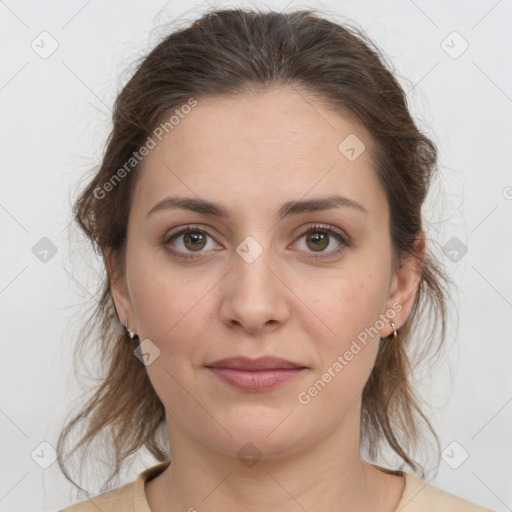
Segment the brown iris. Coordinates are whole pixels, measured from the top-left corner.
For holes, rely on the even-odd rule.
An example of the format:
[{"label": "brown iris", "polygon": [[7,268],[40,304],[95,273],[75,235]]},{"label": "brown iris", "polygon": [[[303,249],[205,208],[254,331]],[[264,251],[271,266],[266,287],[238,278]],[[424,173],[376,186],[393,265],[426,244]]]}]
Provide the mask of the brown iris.
[{"label": "brown iris", "polygon": [[329,234],[319,231],[315,231],[308,234],[306,238],[306,242],[309,247],[309,242],[313,242],[314,245],[311,248],[316,251],[317,250],[321,251],[327,247],[329,242]]},{"label": "brown iris", "polygon": [[189,250],[194,251],[200,250],[204,248],[206,241],[206,235],[202,233],[196,232],[189,232],[184,235],[183,239],[185,247]]}]

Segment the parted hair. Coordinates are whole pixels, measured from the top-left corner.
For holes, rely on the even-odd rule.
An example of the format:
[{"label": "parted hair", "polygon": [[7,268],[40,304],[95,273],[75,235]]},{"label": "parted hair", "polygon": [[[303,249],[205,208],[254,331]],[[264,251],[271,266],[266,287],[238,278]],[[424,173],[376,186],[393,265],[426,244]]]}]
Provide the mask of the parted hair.
[{"label": "parted hair", "polygon": [[281,86],[289,86],[344,115],[352,115],[372,136],[371,164],[385,193],[390,211],[389,230],[394,260],[398,264],[409,256],[421,260],[421,277],[412,311],[394,338],[380,340],[376,362],[363,391],[361,410],[361,448],[376,461],[385,447],[423,478],[425,465],[420,448],[429,436],[437,447],[429,451],[439,457],[439,441],[417,392],[414,370],[421,361],[432,360],[445,341],[448,280],[429,244],[421,259],[417,254],[415,243],[424,230],[422,207],[437,166],[437,147],[418,127],[408,110],[406,95],[386,58],[362,30],[349,24],[330,21],[313,9],[285,13],[252,9],[211,10],[185,27],[167,34],[141,61],[114,101],[111,130],[100,165],[73,203],[73,217],[97,253],[112,262],[98,284],[98,296],[82,326],[75,350],[75,365],[97,353],[101,360],[96,383],[78,410],[68,416],[57,441],[58,462],[66,477],[80,487],[70,474],[76,457],[80,455],[80,469],[88,457],[105,460],[109,474],[108,485],[128,460],[145,448],[160,463],[171,459],[165,428],[165,409],[151,384],[145,367],[134,355],[134,344],[122,326],[112,301],[111,282],[124,273],[128,215],[138,174],[137,164],[102,198],[97,192],[139,149],[159,124],[192,98],[198,101],[208,97],[247,95]]}]

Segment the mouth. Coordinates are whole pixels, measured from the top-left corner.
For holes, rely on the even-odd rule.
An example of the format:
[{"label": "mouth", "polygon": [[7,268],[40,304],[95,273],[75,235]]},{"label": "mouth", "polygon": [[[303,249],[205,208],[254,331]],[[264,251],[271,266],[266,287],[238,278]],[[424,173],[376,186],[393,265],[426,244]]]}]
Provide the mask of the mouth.
[{"label": "mouth", "polygon": [[218,377],[225,383],[237,389],[249,391],[262,391],[274,388],[307,371],[308,367],[282,358],[267,356],[258,358],[236,357],[223,359],[210,364],[205,365],[214,375]]}]

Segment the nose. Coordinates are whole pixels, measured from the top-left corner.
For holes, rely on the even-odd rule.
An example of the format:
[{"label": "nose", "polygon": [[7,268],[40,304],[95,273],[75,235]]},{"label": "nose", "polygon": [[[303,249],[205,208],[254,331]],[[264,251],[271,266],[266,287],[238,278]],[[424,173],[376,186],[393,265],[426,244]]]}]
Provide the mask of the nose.
[{"label": "nose", "polygon": [[248,333],[256,334],[265,329],[276,330],[286,322],[290,315],[289,299],[292,294],[287,287],[277,265],[273,261],[269,250],[264,250],[255,260],[245,259],[236,252],[233,256],[233,267],[226,277],[223,283],[223,296],[220,313],[223,322],[231,328],[237,327],[242,328]]}]

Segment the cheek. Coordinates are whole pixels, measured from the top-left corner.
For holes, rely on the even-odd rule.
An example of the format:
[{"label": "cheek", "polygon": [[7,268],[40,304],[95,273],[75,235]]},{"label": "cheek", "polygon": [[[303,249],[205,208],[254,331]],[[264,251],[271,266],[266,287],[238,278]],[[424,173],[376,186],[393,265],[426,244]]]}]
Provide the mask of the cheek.
[{"label": "cheek", "polygon": [[176,267],[165,261],[165,257],[154,249],[133,259],[132,266],[128,268],[128,278],[133,305],[139,328],[143,336],[163,344],[167,344],[169,340],[179,341],[177,334],[186,329],[189,333],[189,338],[193,338],[201,333],[201,328],[204,324],[204,320],[201,316],[201,304],[206,299],[205,294],[211,286],[206,275],[202,276],[188,272],[180,272]]},{"label": "cheek", "polygon": [[373,265],[366,259],[363,264],[358,264],[345,269],[334,279],[329,279],[322,283],[309,298],[314,305],[314,309],[336,335],[339,339],[346,340],[353,337],[366,328],[372,326],[384,311],[389,292],[388,281],[388,275],[377,263]]},{"label": "cheek", "polygon": [[161,272],[155,272],[154,268],[140,268],[131,274],[131,293],[134,301],[133,305],[140,332],[140,341],[148,339],[158,348],[158,356],[146,368],[154,389],[164,404],[172,409],[185,404],[192,410],[194,404],[190,397],[200,392],[195,377],[197,366],[201,366],[205,343],[209,343],[205,336],[205,326],[211,325],[211,313],[204,309],[208,303],[204,293],[212,286],[203,286],[203,281],[199,279],[185,281],[174,276],[165,276],[166,269],[161,267]]},{"label": "cheek", "polygon": [[[379,258],[362,258],[342,270],[335,279],[326,280],[313,291],[309,291],[309,300],[313,305],[312,309],[329,329],[314,329],[313,321],[302,325],[302,329],[307,330],[311,339],[315,341],[321,373],[328,371],[336,375],[335,384],[329,386],[334,394],[342,387],[353,390],[362,389],[372,369],[380,341],[380,331],[384,326],[380,317],[384,313],[389,292],[388,283],[389,275],[385,267],[387,263]],[[319,338],[319,332],[325,333]],[[329,374],[324,378],[329,381]]]},{"label": "cheek", "polygon": [[382,310],[382,293],[376,293],[375,286],[365,286],[363,281],[353,276],[330,283],[324,290],[322,298],[317,297],[314,301],[329,328],[321,338],[311,326],[301,326],[309,331],[309,336],[314,343],[319,365],[297,394],[297,401],[311,417],[324,414],[327,408],[330,412],[329,424],[337,424],[350,409],[358,407],[363,389],[370,375],[376,359],[380,338],[376,323]]}]

